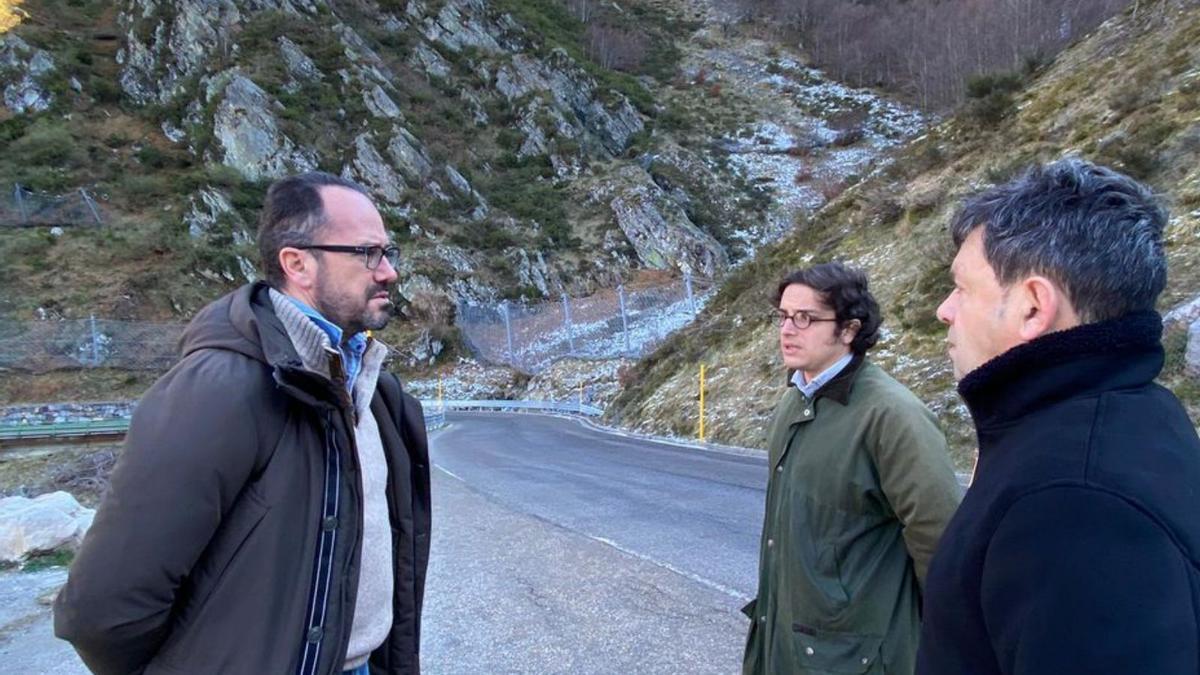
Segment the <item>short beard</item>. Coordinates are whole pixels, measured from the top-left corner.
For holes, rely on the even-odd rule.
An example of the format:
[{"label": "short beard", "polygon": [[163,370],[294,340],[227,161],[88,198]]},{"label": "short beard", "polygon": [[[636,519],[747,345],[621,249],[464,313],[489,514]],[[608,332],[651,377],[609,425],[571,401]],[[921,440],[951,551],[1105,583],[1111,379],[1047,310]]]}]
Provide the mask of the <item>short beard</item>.
[{"label": "short beard", "polygon": [[[372,310],[370,306],[371,299],[376,293],[387,290],[386,286],[373,285],[368,291],[366,298],[356,300],[343,295],[336,295],[328,293],[326,284],[320,284],[316,293],[316,311],[343,330],[343,340],[347,340],[352,336],[367,330],[381,330],[390,322],[393,304],[389,299],[379,311]],[[356,306],[359,302],[363,303],[360,311]]]}]

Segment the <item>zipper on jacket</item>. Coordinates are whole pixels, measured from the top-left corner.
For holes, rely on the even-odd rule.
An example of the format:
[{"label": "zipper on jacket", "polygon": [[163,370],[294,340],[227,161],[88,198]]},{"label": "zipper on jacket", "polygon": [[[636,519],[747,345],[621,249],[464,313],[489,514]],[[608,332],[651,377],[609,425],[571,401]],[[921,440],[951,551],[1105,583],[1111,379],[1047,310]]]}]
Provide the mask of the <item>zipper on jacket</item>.
[{"label": "zipper on jacket", "polygon": [[337,520],[340,497],[340,450],[337,444],[331,411],[325,410],[325,454],[324,497],[320,523],[318,524],[319,540],[315,556],[309,596],[307,618],[305,624],[298,675],[316,675],[322,643],[325,633],[325,620],[332,574],[338,526]]}]

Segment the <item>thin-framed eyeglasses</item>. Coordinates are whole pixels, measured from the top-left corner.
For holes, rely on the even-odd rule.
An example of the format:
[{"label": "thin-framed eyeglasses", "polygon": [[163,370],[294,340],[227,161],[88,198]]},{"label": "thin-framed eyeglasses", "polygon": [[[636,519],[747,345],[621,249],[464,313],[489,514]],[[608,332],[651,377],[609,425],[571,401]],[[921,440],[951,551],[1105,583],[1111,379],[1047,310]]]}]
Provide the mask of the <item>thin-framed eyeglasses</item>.
[{"label": "thin-framed eyeglasses", "polygon": [[337,245],[326,245],[311,244],[293,247],[302,250],[314,250],[361,255],[368,270],[376,270],[381,262],[385,257],[392,268],[397,268],[400,255],[400,249],[394,245],[384,246],[375,245],[363,246]]},{"label": "thin-framed eyeglasses", "polygon": [[839,320],[835,317],[827,318],[814,317],[806,310],[798,310],[792,314],[780,309],[776,309],[769,312],[768,316],[775,326],[782,328],[787,320],[791,320],[792,324],[798,329],[805,329],[815,322],[835,322]]}]

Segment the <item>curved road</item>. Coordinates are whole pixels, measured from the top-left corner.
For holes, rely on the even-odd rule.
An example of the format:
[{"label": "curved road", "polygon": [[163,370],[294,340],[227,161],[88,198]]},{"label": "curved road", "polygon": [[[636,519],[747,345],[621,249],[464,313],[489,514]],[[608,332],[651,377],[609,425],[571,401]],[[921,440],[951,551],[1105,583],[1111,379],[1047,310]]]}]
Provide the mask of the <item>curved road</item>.
[{"label": "curved road", "polygon": [[[753,593],[766,478],[765,459],[715,453],[598,432],[577,420],[528,414],[451,413],[448,427],[432,434],[434,526],[423,623],[422,656],[424,672],[433,674],[568,673],[575,674],[642,673],[738,673],[747,622],[738,610]],[[73,675],[87,673],[67,643],[53,639],[48,600],[65,579],[65,569],[34,573],[0,572],[0,671]]]},{"label": "curved road", "polygon": [[450,426],[432,436],[434,526],[423,639],[423,666],[432,673],[737,673],[747,622],[738,610],[754,593],[766,477],[766,459],[697,450],[599,432],[576,420],[537,415],[462,413],[449,415]]}]

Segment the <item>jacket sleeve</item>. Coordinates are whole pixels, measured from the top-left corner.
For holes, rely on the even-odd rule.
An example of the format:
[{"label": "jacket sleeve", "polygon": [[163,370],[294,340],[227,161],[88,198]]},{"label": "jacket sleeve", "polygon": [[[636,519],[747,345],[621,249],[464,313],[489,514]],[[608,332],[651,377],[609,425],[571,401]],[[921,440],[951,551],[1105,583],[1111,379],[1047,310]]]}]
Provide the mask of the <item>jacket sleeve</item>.
[{"label": "jacket sleeve", "polygon": [[216,356],[195,355],[152,387],[137,406],[123,449],[93,523],[70,570],[68,581],[55,600],[55,635],[72,643],[86,665],[97,675],[124,675],[141,672],[165,641],[182,582],[194,566],[252,472],[258,449],[258,428],[255,411],[263,411],[264,388],[247,387],[243,364],[240,378],[231,366],[234,355]]},{"label": "jacket sleeve", "polygon": [[1061,673],[1182,675],[1195,673],[1200,654],[1189,563],[1161,526],[1135,505],[1113,494],[1084,486],[1057,486],[1022,497],[1007,510],[992,536],[984,562],[980,597],[986,626],[1002,672],[1008,675],[1057,675]]},{"label": "jacket sleeve", "polygon": [[923,588],[928,567],[942,533],[952,517],[961,499],[962,491],[958,484],[944,437],[931,413],[914,399],[911,406],[888,407],[876,428],[874,443],[875,459],[882,491],[903,526],[903,536],[919,582]]}]

